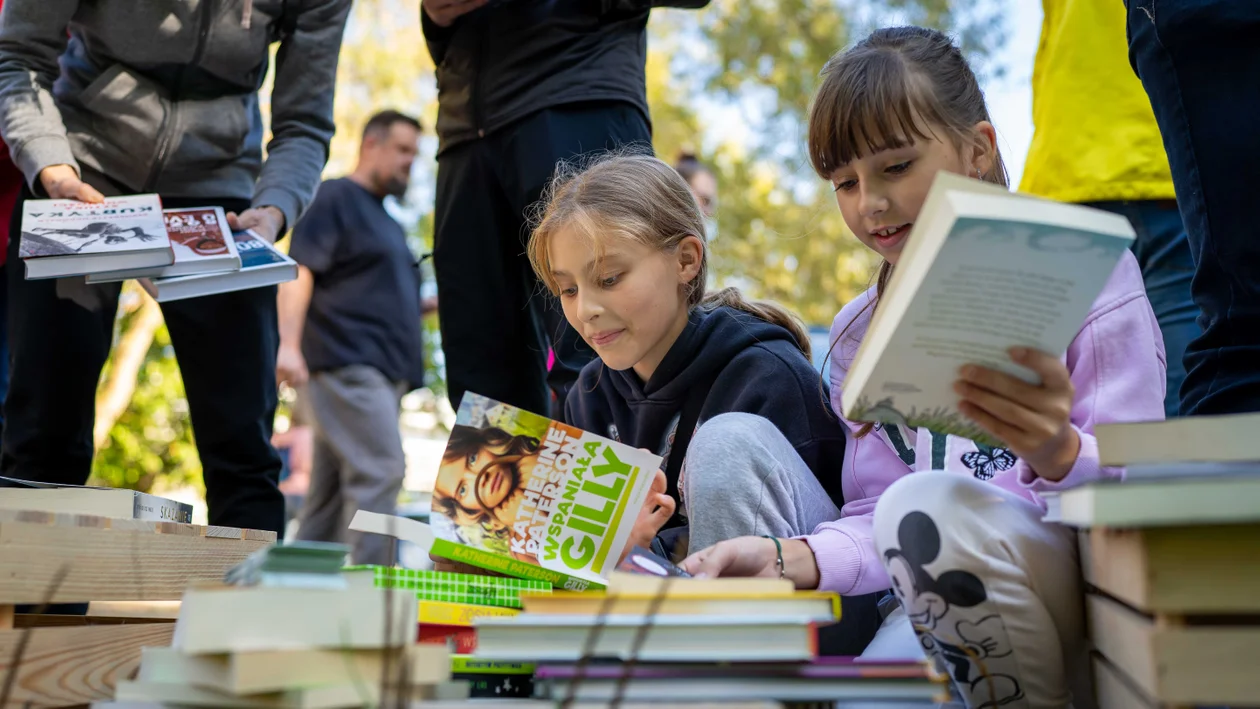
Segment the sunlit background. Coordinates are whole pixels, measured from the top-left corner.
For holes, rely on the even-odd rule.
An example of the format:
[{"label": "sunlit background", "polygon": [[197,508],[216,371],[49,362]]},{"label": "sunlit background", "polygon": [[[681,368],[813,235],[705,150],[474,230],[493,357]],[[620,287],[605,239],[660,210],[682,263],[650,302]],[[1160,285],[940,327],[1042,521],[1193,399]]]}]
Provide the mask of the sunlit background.
[{"label": "sunlit background", "polygon": [[[704,11],[656,10],[650,23],[648,86],[657,155],[671,162],[683,147],[695,151],[714,171],[719,182],[718,231],[710,249],[719,285],[737,285],[756,297],[775,299],[795,309],[825,339],[825,329],[842,304],[869,286],[874,264],[846,232],[828,188],[814,176],[803,156],[803,118],[818,70],[829,55],[877,25],[913,23],[940,27],[958,36],[981,79],[1013,182],[1017,185],[1032,134],[1030,82],[1041,22],[1040,0],[714,0]],[[157,304],[129,284],[121,304],[114,354],[102,377],[97,407],[95,483],[150,491],[195,503],[199,520],[204,520],[201,473],[178,369]],[[352,170],[362,125],[375,111],[389,107],[417,115],[430,127],[436,118],[436,90],[432,66],[419,29],[418,0],[356,0],[341,56],[336,101],[337,130],[325,176],[336,178]],[[405,502],[422,505],[436,468],[452,416],[444,395],[442,361],[436,319],[426,322],[429,386],[406,397],[402,422],[408,462]],[[406,200],[386,205],[407,228],[417,255],[431,250],[436,138],[425,137]],[[304,487],[302,451],[310,431],[293,419],[295,392],[283,391],[276,441],[290,463],[283,486],[297,505]],[[429,267],[425,289],[434,289]]]}]

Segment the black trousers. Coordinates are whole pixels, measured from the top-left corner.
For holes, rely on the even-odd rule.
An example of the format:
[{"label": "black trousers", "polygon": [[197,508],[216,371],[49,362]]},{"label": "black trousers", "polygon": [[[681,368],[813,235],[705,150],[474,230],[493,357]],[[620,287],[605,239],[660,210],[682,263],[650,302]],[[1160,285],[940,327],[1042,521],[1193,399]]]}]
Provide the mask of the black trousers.
[{"label": "black trousers", "polygon": [[[441,331],[450,400],[456,407],[467,390],[540,414],[559,414],[564,397],[583,366],[596,355],[566,323],[556,300],[544,291],[531,269],[525,250],[528,234],[526,211],[539,199],[559,160],[629,145],[649,152],[651,133],[645,116],[630,104],[617,102],[569,105],[543,110],[487,137],[451,148],[438,156],[434,265],[438,290]],[[548,346],[555,351],[556,361],[549,376],[546,368]],[[557,408],[551,409],[553,391]]]},{"label": "black trousers", "polygon": [[[277,486],[282,462],[270,442],[277,400],[275,369],[279,339],[274,286],[167,303],[161,307],[181,369],[205,482],[210,524],[283,532],[284,500]],[[82,278],[25,281],[23,263],[19,257],[21,203],[32,195],[25,189],[14,212],[8,256],[8,310],[12,369],[11,385],[4,405],[5,419],[0,457],[0,475],[65,484],[82,484],[89,478],[94,450],[93,429],[97,383],[110,350],[121,284],[87,285]],[[162,197],[164,207],[218,206],[237,213],[249,207],[248,200]],[[88,180],[108,196],[120,191],[102,179]]]}]

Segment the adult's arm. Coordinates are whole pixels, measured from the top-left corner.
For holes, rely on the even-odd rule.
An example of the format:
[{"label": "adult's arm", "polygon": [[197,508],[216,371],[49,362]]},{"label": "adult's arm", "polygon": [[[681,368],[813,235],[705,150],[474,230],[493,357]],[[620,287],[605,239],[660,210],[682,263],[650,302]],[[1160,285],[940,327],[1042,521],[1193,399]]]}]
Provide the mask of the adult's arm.
[{"label": "adult's arm", "polygon": [[38,191],[38,176],[44,168],[55,165],[69,165],[78,173],[78,165],[72,153],[60,112],[54,103],[51,88],[59,73],[58,59],[67,46],[67,27],[79,4],[78,0],[5,0],[0,15],[0,132],[8,146],[13,161],[31,187]]},{"label": "adult's arm", "polygon": [[307,367],[301,351],[301,342],[306,316],[312,296],[314,277],[309,268],[298,265],[298,279],[279,285],[277,306],[279,325],[280,343],[277,362],[277,382],[286,382],[295,387],[304,384],[308,376]]},{"label": "adult's arm", "polygon": [[274,206],[284,214],[285,226],[292,227],[309,204],[319,184],[321,173],[327,161],[329,144],[334,132],[333,108],[335,81],[342,38],[351,4],[351,0],[319,0],[304,3],[292,34],[283,40],[276,56],[275,80],[272,95],[272,138],[267,147],[267,159],[262,168],[252,202],[253,207]]}]

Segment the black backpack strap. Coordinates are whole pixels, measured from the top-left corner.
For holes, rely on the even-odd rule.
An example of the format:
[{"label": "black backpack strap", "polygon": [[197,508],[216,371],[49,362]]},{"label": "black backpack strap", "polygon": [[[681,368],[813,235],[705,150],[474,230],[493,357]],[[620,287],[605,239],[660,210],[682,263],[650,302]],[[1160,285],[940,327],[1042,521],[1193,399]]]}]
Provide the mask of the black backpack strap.
[{"label": "black backpack strap", "polygon": [[[682,502],[679,487],[679,480],[682,467],[691,439],[699,421],[701,411],[716,377],[716,371],[713,376],[701,381],[697,381],[689,390],[683,404],[671,447],[665,473],[667,480],[667,492],[674,500]],[[662,529],[669,529],[681,526],[687,523],[681,513],[681,503],[673,515]]]}]

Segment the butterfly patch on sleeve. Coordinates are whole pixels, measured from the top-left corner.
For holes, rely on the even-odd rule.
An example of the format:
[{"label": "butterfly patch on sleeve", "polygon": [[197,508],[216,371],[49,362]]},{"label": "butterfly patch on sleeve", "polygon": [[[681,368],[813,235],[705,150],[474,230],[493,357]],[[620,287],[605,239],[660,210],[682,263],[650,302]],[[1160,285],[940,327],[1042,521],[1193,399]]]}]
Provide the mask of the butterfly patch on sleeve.
[{"label": "butterfly patch on sleeve", "polygon": [[965,453],[961,457],[962,462],[978,480],[990,480],[998,473],[1008,470],[1015,465],[1017,458],[1007,449],[976,443],[977,450]]}]

